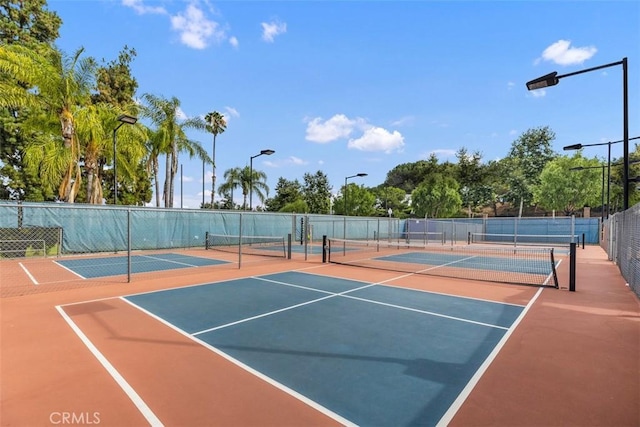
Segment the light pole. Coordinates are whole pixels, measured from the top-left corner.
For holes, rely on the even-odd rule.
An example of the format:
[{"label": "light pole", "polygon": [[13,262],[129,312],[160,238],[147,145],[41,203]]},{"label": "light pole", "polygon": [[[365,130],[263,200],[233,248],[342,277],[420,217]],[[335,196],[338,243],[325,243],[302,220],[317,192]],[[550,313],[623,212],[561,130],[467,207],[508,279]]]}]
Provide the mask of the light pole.
[{"label": "light pole", "polygon": [[553,72],[525,83],[528,90],[534,90],[556,85],[558,84],[559,79],[598,70],[609,67],[621,65],[623,70],[623,157],[623,211],[629,208],[629,183],[634,180],[629,180],[629,128],[628,105],[628,83],[627,58],[625,57],[620,61],[611,63],[578,71],[558,76],[558,72]]},{"label": "light pole", "polygon": [[[617,143],[624,142],[624,140],[619,140],[615,141],[611,141],[603,143],[583,144],[575,144],[563,147],[563,150],[567,151],[570,150],[579,150],[585,147],[608,145],[607,170],[607,200],[606,204],[607,208],[606,214],[606,218],[608,218],[610,214],[610,181],[611,177],[610,173],[611,161],[611,145]],[[571,168],[571,170],[581,170],[587,168],[580,167],[575,168]],[[629,138],[629,141],[637,139],[640,139],[640,136],[636,136],[638,137]],[[595,166],[590,168],[596,168]],[[604,175],[604,168],[603,173]]]},{"label": "light pole", "polygon": [[120,122],[113,132],[113,159],[114,163],[113,168],[114,200],[114,205],[116,205],[118,200],[117,189],[117,172],[116,149],[116,134],[118,129],[124,124],[128,124],[132,125],[136,123],[138,119],[132,116],[124,114],[120,114],[116,119]]},{"label": "light pole", "polygon": [[344,215],[347,216],[347,211],[348,207],[347,200],[347,183],[348,179],[356,177],[362,177],[367,176],[367,173],[358,173],[358,174],[350,176],[345,177],[345,182],[344,201]]},{"label": "light pole", "polygon": [[271,155],[275,153],[275,151],[270,149],[266,149],[264,150],[260,150],[262,151],[258,154],[250,157],[250,166],[249,187],[250,208],[250,212],[252,210],[252,206],[253,178],[253,170],[252,163],[254,158],[264,155]]}]

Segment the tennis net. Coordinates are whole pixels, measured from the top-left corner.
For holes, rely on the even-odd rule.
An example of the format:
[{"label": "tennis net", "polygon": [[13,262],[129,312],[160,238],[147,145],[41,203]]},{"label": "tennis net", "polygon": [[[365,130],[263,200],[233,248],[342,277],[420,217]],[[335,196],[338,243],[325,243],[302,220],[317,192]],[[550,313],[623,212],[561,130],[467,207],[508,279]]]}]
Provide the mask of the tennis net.
[{"label": "tennis net", "polygon": [[472,246],[427,245],[402,242],[365,241],[338,239],[328,239],[327,249],[327,261],[332,263],[420,274],[493,282],[558,287],[555,256],[553,248],[492,248]]},{"label": "tennis net", "polygon": [[489,244],[500,244],[520,246],[568,246],[574,242],[580,244],[580,235],[555,235],[551,234],[543,235],[511,234],[484,233],[478,232],[469,232],[468,244],[476,244],[480,243]]},{"label": "tennis net", "polygon": [[286,258],[288,253],[287,248],[287,241],[284,237],[270,236],[245,236],[216,234],[206,233],[205,248],[209,250],[215,250],[232,253]]},{"label": "tennis net", "polygon": [[[412,232],[395,233],[390,235],[386,240],[389,241],[406,241],[407,243],[426,244],[445,244],[446,236],[444,232],[427,232],[416,231]],[[379,239],[385,239],[382,235]]]}]

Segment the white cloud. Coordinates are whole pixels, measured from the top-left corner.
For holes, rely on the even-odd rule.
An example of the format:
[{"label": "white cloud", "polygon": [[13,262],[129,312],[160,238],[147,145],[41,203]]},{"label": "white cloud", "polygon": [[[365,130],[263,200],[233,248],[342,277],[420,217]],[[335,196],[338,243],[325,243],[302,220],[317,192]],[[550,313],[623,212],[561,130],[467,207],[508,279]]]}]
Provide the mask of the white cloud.
[{"label": "white cloud", "polygon": [[234,48],[238,48],[239,44],[239,43],[238,39],[234,36],[233,36],[229,38],[229,42]]},{"label": "white cloud", "polygon": [[190,3],[184,12],[171,17],[171,22],[172,28],[180,33],[180,39],[183,44],[196,49],[204,49],[208,44],[211,38],[218,42],[222,41],[226,37],[224,31],[220,29],[217,22],[209,20],[201,9],[194,3]]},{"label": "white cloud", "polygon": [[514,129],[513,128],[510,132],[509,130],[509,134],[510,136],[517,135],[518,132]]},{"label": "white cloud", "polygon": [[515,87],[515,83],[510,81],[510,82],[507,83],[508,90],[514,89],[512,88]]},{"label": "white cloud", "polygon": [[156,7],[144,5],[142,0],[122,0],[122,4],[133,9],[137,13],[141,15],[146,14],[167,14],[167,11],[163,7],[159,6]]},{"label": "white cloud", "polygon": [[542,57],[535,61],[538,62],[541,60],[550,61],[559,65],[573,65],[580,64],[594,56],[597,51],[597,48],[593,46],[581,47],[571,47],[571,41],[565,40],[559,40],[547,47],[543,52]]},{"label": "white cloud", "polygon": [[397,131],[390,132],[385,129],[378,127],[373,127],[366,130],[360,138],[348,140],[348,148],[357,149],[363,151],[383,151],[386,153],[390,153],[394,151],[402,152],[404,145],[404,137]]},{"label": "white cloud", "polygon": [[528,92],[528,94],[531,94],[531,96],[536,97],[544,97],[546,94],[546,89],[536,89],[538,90],[533,90]]},{"label": "white cloud", "polygon": [[305,165],[309,163],[310,162],[301,159],[294,156],[290,156],[288,160],[291,163],[295,165]]},{"label": "white cloud", "polygon": [[265,41],[271,43],[273,42],[275,37],[281,34],[286,33],[287,29],[286,23],[282,23],[275,21],[270,22],[265,22],[261,23],[262,29],[263,29],[262,38]]},{"label": "white cloud", "polygon": [[392,122],[392,126],[397,127],[410,124],[414,122],[415,118],[414,116],[406,116]]},{"label": "white cloud", "polygon": [[317,117],[309,121],[307,126],[305,139],[312,142],[325,143],[333,141],[342,138],[347,138],[357,128],[363,129],[367,127],[366,121],[360,118],[350,119],[343,114],[337,114],[322,123],[322,118]]},{"label": "white cloud", "polygon": [[309,164],[309,162],[294,156],[289,157],[284,159],[264,160],[263,163],[264,165],[275,168],[284,167],[292,165],[298,166],[305,165]]},{"label": "white cloud", "polygon": [[234,108],[233,107],[225,106],[225,110],[226,112],[222,114],[224,118],[226,123],[228,124],[232,118],[236,118],[240,117],[240,115],[238,111]]}]

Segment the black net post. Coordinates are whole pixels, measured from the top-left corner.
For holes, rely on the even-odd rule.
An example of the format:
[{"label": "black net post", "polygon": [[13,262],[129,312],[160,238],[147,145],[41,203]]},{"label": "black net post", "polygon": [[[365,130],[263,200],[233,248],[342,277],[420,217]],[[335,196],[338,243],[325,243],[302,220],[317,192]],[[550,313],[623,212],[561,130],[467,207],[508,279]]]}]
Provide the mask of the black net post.
[{"label": "black net post", "polygon": [[322,263],[326,263],[327,261],[327,252],[328,248],[327,243],[327,237],[328,236],[324,235],[322,237]]},{"label": "black net post", "polygon": [[570,245],[570,264],[569,268],[570,272],[569,283],[569,291],[573,292],[575,291],[576,281],[576,242],[572,242]]},{"label": "black net post", "polygon": [[585,239],[586,235],[584,232],[582,235],[582,249],[585,249]]},{"label": "black net post", "polygon": [[207,230],[205,233],[205,249],[208,250],[209,248],[209,233]]},{"label": "black net post", "polygon": [[556,289],[559,288],[559,282],[558,280],[556,267],[554,254],[554,250],[552,247],[550,253],[551,259],[551,263],[552,273],[554,281],[555,287]]},{"label": "black net post", "polygon": [[292,248],[291,250],[292,242],[292,234],[290,233],[288,233],[287,240],[287,259],[291,259],[292,257]]}]

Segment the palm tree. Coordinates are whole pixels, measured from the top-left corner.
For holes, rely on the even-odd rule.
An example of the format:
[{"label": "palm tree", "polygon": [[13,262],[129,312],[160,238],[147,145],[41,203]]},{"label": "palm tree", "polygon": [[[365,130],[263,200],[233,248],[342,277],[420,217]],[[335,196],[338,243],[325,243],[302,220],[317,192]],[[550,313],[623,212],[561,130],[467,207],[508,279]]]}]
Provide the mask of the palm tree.
[{"label": "palm tree", "polygon": [[215,189],[216,175],[216,163],[215,159],[216,147],[216,136],[222,133],[226,130],[226,122],[223,115],[216,111],[209,113],[205,116],[206,128],[207,131],[213,134],[213,140],[212,161],[213,167],[212,182],[211,203],[211,207],[213,210],[214,204]]},{"label": "palm tree", "polygon": [[162,134],[158,131],[150,130],[148,139],[146,145],[147,156],[146,161],[146,172],[153,176],[155,191],[156,207],[160,207],[160,198],[159,175],[159,158],[164,152]]},{"label": "palm tree", "polygon": [[[104,180],[103,171],[107,159],[113,156],[112,133],[117,125],[117,116],[121,113],[108,104],[100,103],[90,105],[79,110],[76,114],[76,136],[82,149],[83,156],[81,161],[87,181],[86,186],[87,202],[91,204],[103,204],[103,185]],[[118,169],[121,173],[123,178],[131,180],[137,179],[136,167],[145,154],[144,135],[145,128],[139,124],[121,129],[119,135],[116,154],[117,159],[112,159],[113,162],[118,161]]]},{"label": "palm tree", "polygon": [[230,192],[233,199],[233,190],[239,187],[242,191],[243,197],[243,210],[246,210],[247,204],[247,197],[251,191],[256,195],[262,204],[269,193],[269,188],[265,181],[267,177],[264,172],[256,170],[251,171],[250,167],[246,166],[243,168],[235,167],[224,172],[225,183],[218,188],[220,193]]},{"label": "palm tree", "polygon": [[[0,107],[11,107],[15,108],[28,107],[37,112],[26,124],[25,129],[33,132],[35,136],[25,151],[37,150],[37,153],[25,153],[25,161],[48,160],[48,166],[38,165],[41,180],[49,185],[54,182],[58,187],[58,196],[62,201],[73,202],[81,184],[82,177],[79,162],[83,154],[76,135],[76,123],[75,114],[82,108],[90,103],[90,94],[95,82],[96,61],[89,57],[81,58],[85,48],[77,49],[72,56],[67,56],[54,47],[44,47],[37,52],[18,44],[0,46],[0,72],[8,74],[12,78],[0,80]],[[59,127],[57,132],[50,134],[55,122]],[[39,152],[45,148],[47,152]]]},{"label": "palm tree", "polygon": [[195,156],[206,161],[212,162],[207,153],[199,143],[188,138],[185,133],[185,128],[191,127],[198,128],[197,120],[179,122],[179,112],[180,102],[175,96],[169,100],[162,97],[150,94],[144,94],[142,98],[145,104],[142,108],[142,114],[150,119],[156,127],[153,142],[158,152],[166,155],[165,166],[166,171],[163,194],[166,207],[173,207],[174,183],[178,168],[178,160],[179,152],[186,151],[191,157]]},{"label": "palm tree", "polygon": [[235,206],[233,195],[235,188],[242,187],[241,180],[242,169],[238,167],[235,168],[229,169],[224,172],[224,176],[225,182],[219,186],[218,191],[221,194],[230,194],[230,197],[232,206]]}]

